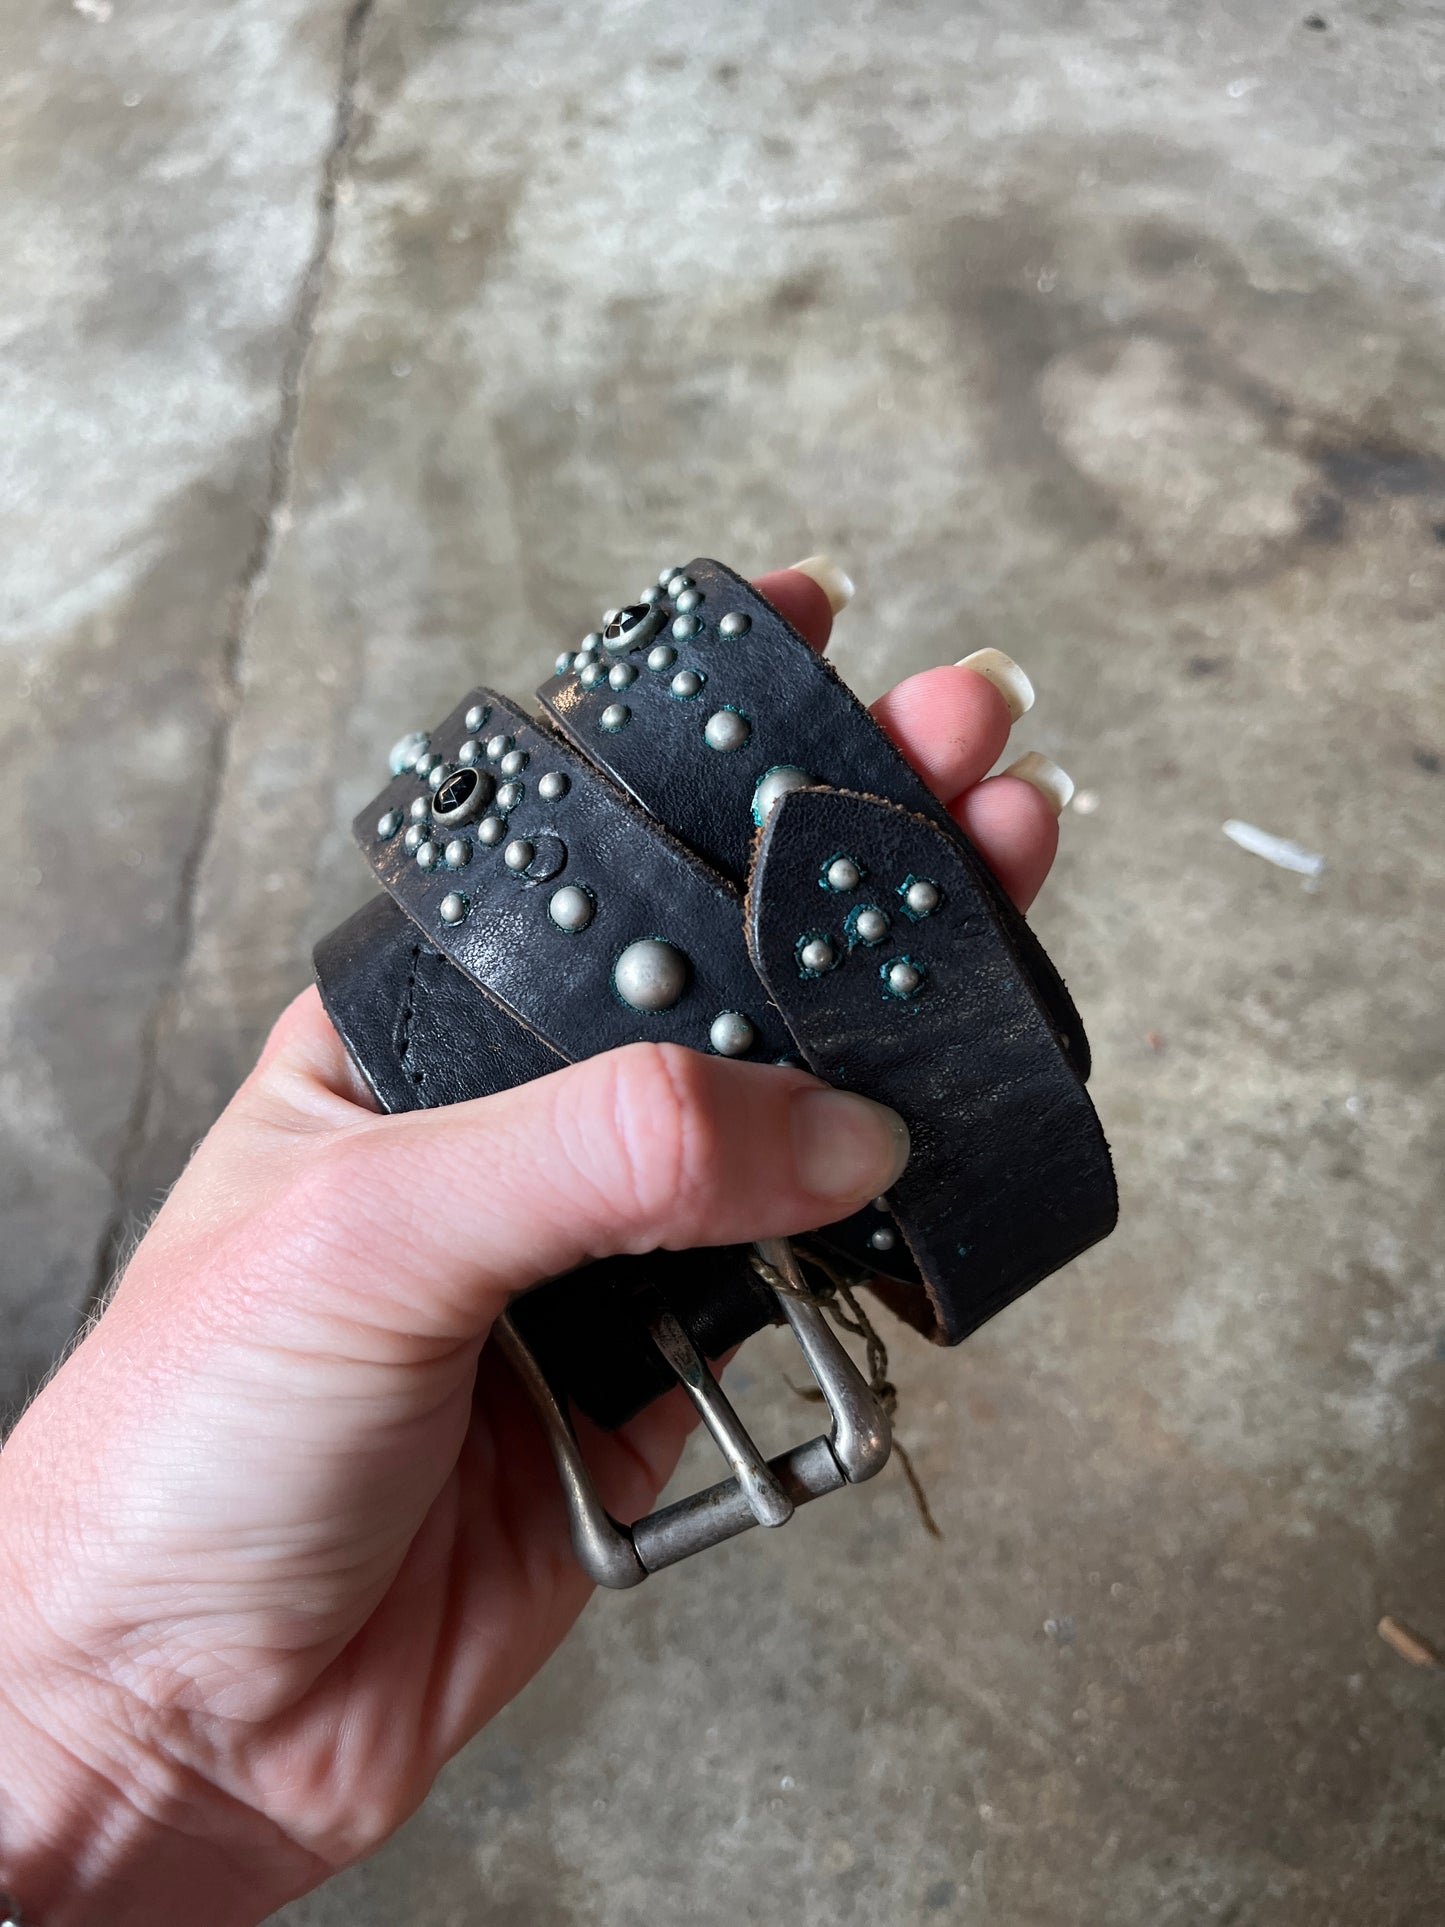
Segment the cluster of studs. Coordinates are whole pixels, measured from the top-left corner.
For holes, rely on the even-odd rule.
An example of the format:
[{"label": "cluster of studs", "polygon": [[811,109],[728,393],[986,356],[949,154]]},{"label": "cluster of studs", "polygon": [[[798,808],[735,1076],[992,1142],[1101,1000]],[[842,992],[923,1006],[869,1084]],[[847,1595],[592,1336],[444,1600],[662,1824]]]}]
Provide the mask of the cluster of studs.
[{"label": "cluster of studs", "polygon": [[[639,666],[633,661],[609,660],[647,648],[645,667],[655,676],[668,678],[669,694],[682,703],[699,697],[708,679],[705,671],[677,667],[678,645],[694,641],[704,632],[704,618],[698,613],[707,598],[691,577],[677,568],[669,568],[642,591],[637,603],[605,612],[602,628],[587,635],[578,651],[560,653],[554,666],[558,677],[575,674],[581,689],[590,692],[605,688],[620,696],[638,680]],[[733,705],[725,705],[707,716],[702,733],[708,748],[725,753],[741,748],[752,737],[751,721]],[[596,723],[603,733],[616,734],[629,726],[633,713],[630,703],[610,700],[599,712]],[[718,624],[718,636],[729,641],[747,634],[751,627],[751,616],[735,610],[724,614]],[[663,597],[670,598],[675,611],[669,631],[672,641],[655,640],[668,623]]]},{"label": "cluster of studs", "polygon": [[[828,935],[813,931],[805,932],[796,939],[795,954],[800,976],[807,980],[820,978],[837,966],[844,954],[859,945],[872,948],[882,943],[893,927],[889,913],[873,903],[858,903],[849,911],[845,920],[846,947],[843,951]],[[905,954],[885,961],[879,969],[885,995],[896,1000],[910,1000],[923,989],[927,974],[925,966]],[[932,914],[942,902],[942,893],[937,883],[911,874],[896,888],[902,914],[910,921],[920,921]],[[867,873],[853,856],[841,852],[826,860],[819,874],[819,888],[833,895],[851,895],[861,888]]]}]

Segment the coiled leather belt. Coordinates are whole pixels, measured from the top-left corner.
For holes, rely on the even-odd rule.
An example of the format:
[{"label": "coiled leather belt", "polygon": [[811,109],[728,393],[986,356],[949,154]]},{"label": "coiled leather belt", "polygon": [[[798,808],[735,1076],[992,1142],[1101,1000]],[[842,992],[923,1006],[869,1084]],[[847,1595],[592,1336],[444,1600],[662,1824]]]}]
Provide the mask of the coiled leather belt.
[{"label": "coiled leather belt", "polygon": [[[499,1335],[540,1405],[567,1489],[579,1555],[599,1582],[620,1585],[754,1523],[779,1524],[798,1502],[876,1471],[888,1454],[887,1424],[809,1294],[809,1254],[870,1287],[900,1316],[938,1343],[951,1344],[1112,1229],[1118,1208],[1108,1150],[1085,1088],[1090,1059],[1081,1021],[1056,970],[967,838],[830,667],[764,598],[723,565],[702,558],[674,571],[557,662],[533,719],[493,690],[474,689],[432,733],[416,732],[393,749],[391,782],[357,819],[354,833],[386,891],[320,943],[315,968],[328,1012],[381,1105],[395,1111],[487,1095],[625,1042],[648,1037],[757,1061],[787,1061],[894,1107],[909,1124],[913,1156],[888,1198],[788,1249],[730,1247],[602,1261],[518,1300]],[[628,1529],[608,1519],[592,1490],[566,1415],[568,1399],[604,1426],[616,1426],[681,1379],[733,1467],[733,1477]],[[780,1317],[791,1322],[833,1410],[834,1432],[765,1464],[704,1363]]]}]

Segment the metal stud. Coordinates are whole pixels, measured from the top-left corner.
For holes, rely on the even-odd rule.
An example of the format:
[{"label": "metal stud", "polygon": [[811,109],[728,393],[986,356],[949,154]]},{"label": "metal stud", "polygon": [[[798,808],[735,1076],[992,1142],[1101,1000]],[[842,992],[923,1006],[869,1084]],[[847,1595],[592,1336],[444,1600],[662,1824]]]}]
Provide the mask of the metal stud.
[{"label": "metal stud", "polygon": [[602,631],[594,631],[588,633],[584,638],[578,656],[586,655],[589,660],[595,659],[602,649],[603,645]]},{"label": "metal stud", "polygon": [[465,766],[473,765],[477,762],[480,752],[480,745],[478,739],[473,736],[464,740],[458,751],[458,762]]},{"label": "metal stud", "polygon": [[419,868],[425,871],[433,870],[440,859],[441,853],[437,843],[429,838],[420,843],[415,852],[415,860]]},{"label": "metal stud", "polygon": [[392,809],[384,813],[378,821],[376,831],[378,838],[384,841],[393,838],[402,826],[403,818],[399,811]]},{"label": "metal stud", "polygon": [[469,906],[467,898],[459,892],[450,892],[443,898],[439,908],[439,915],[444,922],[450,925],[460,923],[467,915]]},{"label": "metal stud", "polygon": [[824,876],[825,887],[836,892],[850,892],[858,888],[862,880],[862,871],[856,862],[847,856],[838,856],[827,866]]},{"label": "metal stud", "polygon": [[661,600],[664,592],[661,586],[656,584],[648,584],[640,592],[637,598],[638,602],[650,605]]},{"label": "metal stud", "polygon": [[680,1000],[687,985],[689,970],[688,960],[677,947],[662,939],[646,938],[632,942],[619,955],[613,969],[613,986],[619,998],[630,1007],[643,1012],[657,1012],[671,1008]]},{"label": "metal stud", "polygon": [[514,748],[506,753],[500,760],[499,767],[501,774],[507,777],[515,777],[520,775],[528,765],[529,759],[527,752]]},{"label": "metal stud", "polygon": [[519,874],[526,871],[533,861],[536,853],[534,845],[527,839],[519,838],[509,842],[503,853],[503,861],[508,869]]},{"label": "metal stud", "polygon": [[579,681],[584,689],[591,690],[598,686],[604,679],[607,673],[606,666],[596,660],[587,664],[580,673]]},{"label": "metal stud", "polygon": [[659,644],[650,651],[646,660],[648,668],[654,672],[661,673],[671,668],[677,658],[677,651],[668,644]]},{"label": "metal stud", "polygon": [[408,853],[414,855],[421,843],[427,839],[427,832],[421,824],[412,824],[407,830],[403,840],[404,847]]},{"label": "metal stud", "polygon": [[907,909],[914,917],[921,918],[928,915],[937,908],[941,899],[941,892],[936,884],[926,879],[914,879],[907,884],[904,891],[904,899]]},{"label": "metal stud", "polygon": [[753,1025],[744,1014],[734,1011],[722,1011],[714,1018],[709,1033],[709,1041],[713,1050],[720,1055],[734,1057],[743,1055],[752,1048],[756,1040],[756,1033]]},{"label": "metal stud", "polygon": [[705,599],[701,591],[695,588],[686,588],[675,599],[677,611],[681,614],[690,613],[702,605]]},{"label": "metal stud", "polygon": [[740,612],[731,612],[723,616],[718,626],[718,634],[725,639],[736,639],[748,633],[751,627],[751,618],[748,614]]},{"label": "metal stud", "polygon": [[523,800],[525,793],[525,785],[516,779],[503,783],[498,789],[496,795],[496,805],[501,811],[506,812],[516,808]]},{"label": "metal stud", "polygon": [[799,767],[787,765],[777,765],[765,772],[755,788],[752,804],[753,821],[760,827],[765,823],[772,810],[785,794],[815,785],[817,779]]},{"label": "metal stud", "polygon": [[477,832],[479,842],[486,847],[493,847],[502,841],[506,827],[503,819],[495,815],[490,815],[482,819]]},{"label": "metal stud", "polygon": [[590,664],[598,660],[599,652],[598,648],[585,647],[577,651],[573,659],[573,668],[579,673]]},{"label": "metal stud", "polygon": [[559,677],[566,675],[571,671],[573,664],[573,652],[563,651],[557,656],[554,666],[555,674]]},{"label": "metal stud", "polygon": [[424,822],[429,819],[431,811],[431,804],[427,796],[417,796],[409,806],[409,815],[413,822]]},{"label": "metal stud", "polygon": [[474,734],[484,727],[491,714],[489,705],[473,705],[466,713],[464,720],[465,728],[469,734]]},{"label": "metal stud", "polygon": [[665,587],[676,577],[682,573],[680,565],[675,565],[661,570],[658,579],[659,583]]},{"label": "metal stud", "polygon": [[389,753],[388,762],[392,775],[400,775],[413,768],[418,758],[427,751],[430,741],[429,732],[418,730],[407,733],[394,743]]},{"label": "metal stud", "polygon": [[607,706],[603,711],[599,719],[601,728],[610,733],[618,732],[629,722],[632,712],[626,704],[615,703]]},{"label": "metal stud", "polygon": [[453,766],[447,762],[439,759],[427,775],[428,787],[434,792],[439,790],[453,770]]},{"label": "metal stud", "polygon": [[638,672],[635,666],[629,662],[618,662],[612,666],[608,678],[611,688],[618,691],[626,689],[636,680]]},{"label": "metal stud", "polygon": [[688,641],[700,633],[703,627],[702,619],[694,614],[684,614],[677,617],[672,624],[671,632],[674,639],[679,642]]},{"label": "metal stud", "polygon": [[852,919],[852,932],[858,940],[867,945],[877,944],[886,937],[892,925],[886,914],[872,905],[859,910]]},{"label": "metal stud", "polygon": [[705,679],[701,673],[691,670],[681,670],[671,679],[670,690],[672,695],[681,700],[690,700],[699,694]]},{"label": "metal stud", "polygon": [[455,838],[446,844],[443,854],[444,861],[448,868],[459,869],[466,867],[470,861],[472,852],[470,843],[465,838]]},{"label": "metal stud", "polygon": [[413,766],[414,772],[419,778],[426,779],[441,761],[440,757],[434,753],[429,752],[418,758]]},{"label": "metal stud", "polygon": [[570,786],[568,777],[561,771],[551,771],[543,774],[537,785],[539,795],[544,801],[554,802],[566,795]]},{"label": "metal stud", "polygon": [[826,973],[835,963],[835,952],[832,944],[825,937],[815,936],[801,940],[797,952],[799,964],[808,975],[816,976]]},{"label": "metal stud", "polygon": [[748,718],[729,706],[714,712],[704,727],[704,738],[710,748],[724,752],[739,749],[749,740],[752,726]]},{"label": "metal stud", "polygon": [[669,579],[666,584],[667,593],[675,598],[687,590],[693,587],[693,579],[684,573],[678,572]]},{"label": "metal stud", "polygon": [[513,737],[505,733],[498,733],[490,738],[486,745],[486,754],[489,761],[499,764],[513,747]]},{"label": "metal stud", "polygon": [[891,1251],[897,1243],[895,1231],[888,1227],[879,1227],[870,1234],[869,1243],[872,1248],[881,1252]]},{"label": "metal stud", "polygon": [[590,893],[580,886],[566,885],[555,891],[549,900],[548,909],[551,920],[559,929],[569,934],[575,934],[589,926],[595,913],[595,903]]},{"label": "metal stud", "polygon": [[884,976],[887,993],[894,998],[907,999],[915,995],[923,984],[923,972],[910,959],[904,958],[884,966]]}]

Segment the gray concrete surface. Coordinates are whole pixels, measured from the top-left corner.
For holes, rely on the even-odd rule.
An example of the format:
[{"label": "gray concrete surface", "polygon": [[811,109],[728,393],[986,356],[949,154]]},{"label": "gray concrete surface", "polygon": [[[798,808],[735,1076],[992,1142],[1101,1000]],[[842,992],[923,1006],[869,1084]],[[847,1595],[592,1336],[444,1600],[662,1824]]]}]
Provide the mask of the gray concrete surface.
[{"label": "gray concrete surface", "polygon": [[[43,1370],[130,1222],[147,1214],[306,970],[308,946],[365,888],[343,828],[402,724],[433,717],[473,677],[525,692],[555,649],[672,552],[715,552],[757,569],[827,545],[862,583],[836,653],[861,690],[989,641],[1020,657],[1042,691],[1018,738],[1058,757],[1088,793],[1036,918],[1088,1013],[1126,1210],[1117,1238],[947,1356],[896,1343],[903,1424],[946,1534],[925,1539],[897,1476],[593,1609],[548,1672],[449,1770],[423,1812],[378,1859],[285,1913],[286,1927],[521,1927],[968,1922],[973,1927],[1427,1927],[1445,1897],[1445,1672],[1411,1668],[1375,1635],[1383,1611],[1445,1646],[1439,1487],[1445,1378],[1439,1214],[1445,442],[1440,106],[1445,17],[1422,3],[1260,9],[1235,0],[819,6],[444,0],[59,6],[0,18],[4,762],[3,1371],[12,1400]],[[779,1345],[760,1343],[735,1371],[744,1407],[779,1442],[799,1425]],[[1294,837],[1329,860],[1314,886],[1227,843],[1230,816]]]}]

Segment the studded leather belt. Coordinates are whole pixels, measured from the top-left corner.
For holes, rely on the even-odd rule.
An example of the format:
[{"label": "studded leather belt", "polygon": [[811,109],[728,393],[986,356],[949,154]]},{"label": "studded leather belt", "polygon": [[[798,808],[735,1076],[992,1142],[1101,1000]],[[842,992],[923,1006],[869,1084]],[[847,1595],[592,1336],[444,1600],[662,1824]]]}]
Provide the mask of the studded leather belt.
[{"label": "studded leather belt", "polygon": [[[1074,1005],[1041,946],[961,830],[835,674],[764,598],[726,567],[703,558],[674,571],[556,662],[534,719],[493,690],[474,689],[439,726],[396,745],[390,783],[356,821],[355,833],[385,891],[317,946],[315,968],[328,1011],[381,1105],[392,1111],[485,1096],[625,1042],[651,1037],[729,1056],[803,1064],[826,1081],[887,1103],[906,1119],[913,1146],[909,1166],[887,1198],[791,1247],[705,1249],[599,1262],[517,1300],[498,1335],[538,1403],[567,1490],[578,1554],[598,1581],[619,1586],[755,1523],[780,1524],[799,1502],[874,1473],[888,1456],[888,1423],[819,1309],[819,1280],[864,1281],[897,1315],[938,1343],[951,1344],[1112,1229],[1118,1208],[1108,1150],[1085,1088],[1089,1049]],[[570,1401],[603,1426],[617,1426],[680,1379],[733,1469],[730,1479],[625,1529],[597,1501],[567,1416]],[[764,1462],[705,1364],[771,1321],[791,1324],[832,1410],[832,1433]]]}]

